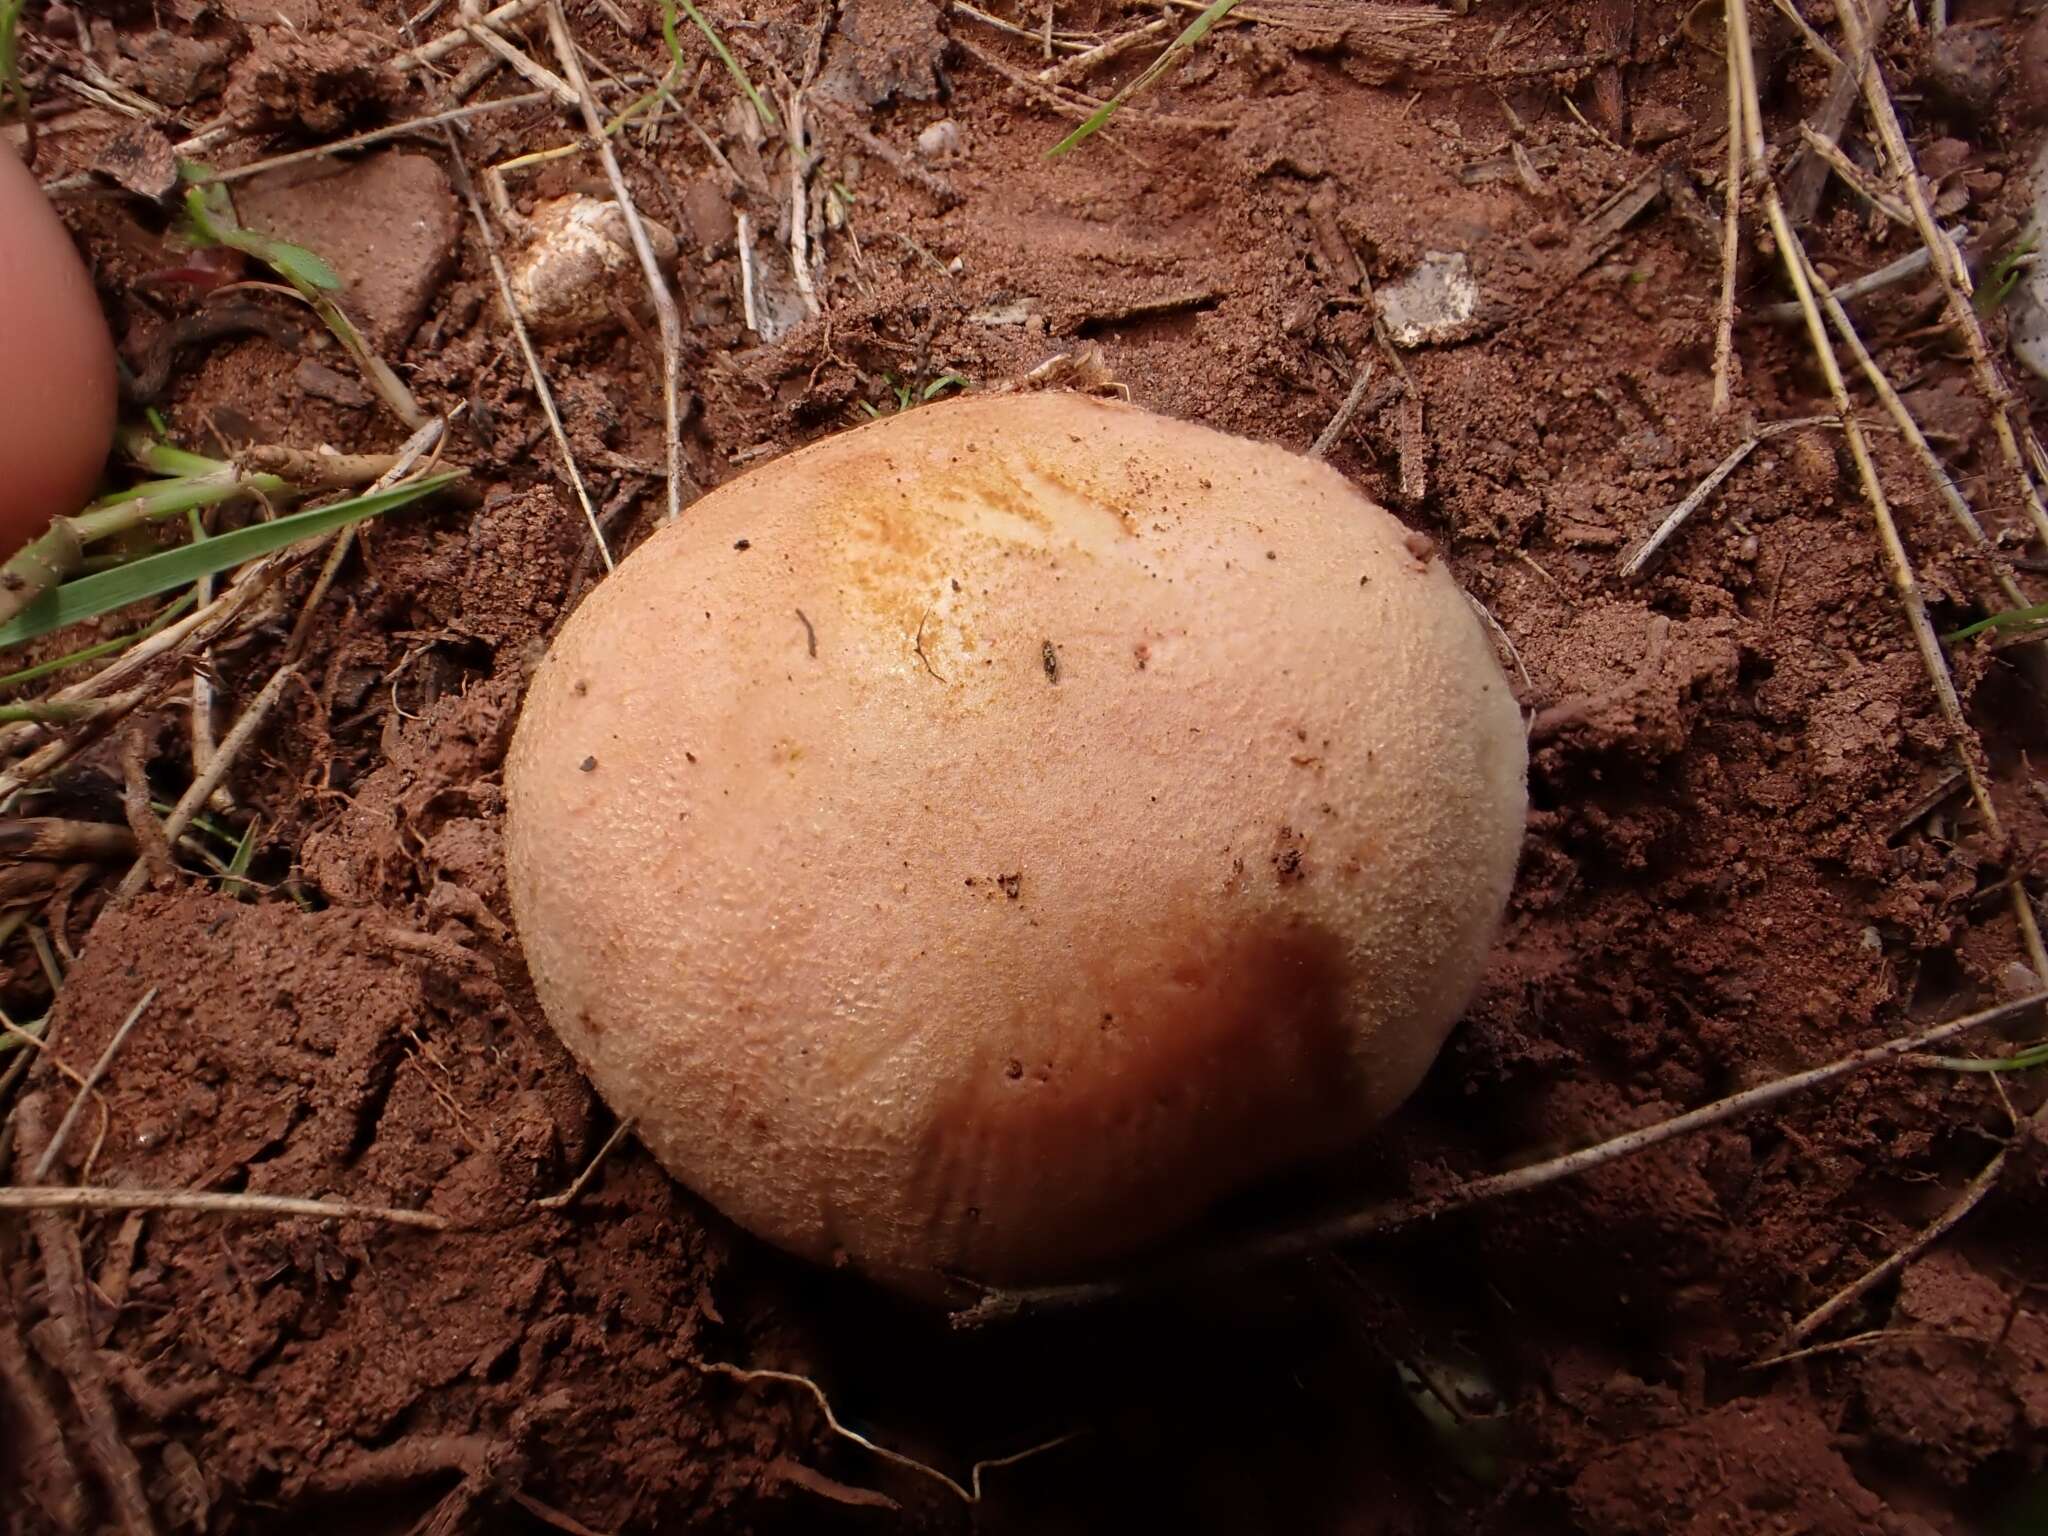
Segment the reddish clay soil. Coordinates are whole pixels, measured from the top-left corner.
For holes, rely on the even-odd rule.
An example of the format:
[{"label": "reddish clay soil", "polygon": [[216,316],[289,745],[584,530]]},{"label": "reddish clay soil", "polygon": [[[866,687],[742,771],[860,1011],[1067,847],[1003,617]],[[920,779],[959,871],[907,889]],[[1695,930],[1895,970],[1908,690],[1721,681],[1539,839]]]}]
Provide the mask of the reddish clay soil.
[{"label": "reddish clay soil", "polygon": [[[252,900],[191,874],[115,905],[116,865],[31,894],[67,970],[48,1054],[81,1071],[155,988],[59,1173],[101,1184],[328,1197],[451,1215],[454,1231],[167,1213],[0,1221],[0,1521],[9,1531],[177,1531],[1186,1530],[1374,1533],[1987,1533],[2048,1529],[2048,1147],[2039,1082],[1899,1063],[1547,1189],[1349,1250],[1117,1308],[967,1335],[738,1235],[627,1143],[573,1206],[545,1209],[612,1129],[538,1015],[504,900],[499,765],[527,675],[598,569],[441,139],[424,134],[238,188],[244,218],[323,252],[368,331],[432,411],[466,408],[447,457],[472,469],[473,494],[371,524],[326,603],[298,682],[231,778],[233,826],[259,822]],[[1483,992],[1417,1099],[1346,1164],[1218,1217],[1267,1219],[1313,1198],[1379,1199],[1550,1156],[2025,989],[2007,882],[2036,880],[2048,815],[2030,765],[2048,703],[2013,649],[1953,648],[2012,847],[1992,843],[1962,795],[1923,807],[1954,761],[1838,431],[1805,429],[1766,441],[1632,586],[1619,561],[1753,426],[1828,409],[1804,333],[1746,317],[1731,414],[1708,413],[1726,107],[1716,8],[1667,3],[1249,4],[1094,144],[1047,160],[1067,121],[1035,85],[1046,6],[878,0],[720,0],[706,9],[777,101],[805,80],[820,316],[791,280],[789,160],[688,25],[681,115],[616,140],[639,205],[678,237],[690,495],[953,373],[984,389],[1088,343],[1141,405],[1305,449],[1372,353],[1372,295],[1432,251],[1464,252],[1483,298],[1468,335],[1384,362],[1330,459],[1436,543],[1511,640],[1533,731],[1532,818],[1518,893]],[[391,0],[107,0],[30,12],[44,179],[161,160],[152,132],[62,86],[87,63],[169,111],[162,138],[229,123],[207,160],[229,167],[437,110],[478,50],[405,74],[401,9]],[[104,186],[64,203],[122,343],[180,443],[389,449],[404,436],[304,313],[264,294],[165,285],[167,211]],[[1920,5],[1897,3],[1883,53],[1906,125],[1982,273],[2013,238],[2048,78],[2048,34],[2011,0],[1954,0],[1940,69]],[[662,513],[657,334],[625,273],[611,315],[544,342],[542,356],[611,543],[628,550]],[[2025,519],[1926,275],[1856,305],[1863,331],[1993,530],[2023,554]],[[1872,440],[1939,629],[1978,618],[1985,572],[1891,431]],[[1824,1351],[1776,1364],[1789,1325],[1942,1213],[2005,1145],[1998,1185],[1959,1228],[1820,1330]],[[1753,5],[1769,136],[1788,153],[1828,74],[1774,8]],[[815,1377],[847,1426],[948,1473],[1071,1433],[1038,1459],[988,1470],[979,1506],[834,1434],[802,1386],[716,1373],[717,1362]],[[1807,234],[1830,277],[1857,276],[1914,247],[1832,183]],[[572,3],[599,84],[665,67],[652,6]],[[78,759],[28,803],[37,814],[122,822],[122,737]],[[571,141],[564,113],[543,103],[471,118],[461,144],[472,170]],[[273,619],[211,657],[226,720],[261,686],[313,578],[306,566]],[[11,1182],[21,1182],[71,1089],[40,1068],[13,1101]],[[161,799],[191,779],[181,702],[127,738]],[[509,175],[514,214],[602,180],[575,154]],[[1113,37],[1153,14],[1121,0],[1064,0],[1057,39]],[[19,932],[6,951],[9,1015],[41,1014],[49,989]],[[1746,311],[1786,297],[1749,219],[1740,291]],[[233,304],[266,318],[223,335],[164,327]],[[1076,82],[1104,93],[1157,50],[1157,39]],[[752,229],[756,326],[744,302],[737,213]],[[1659,195],[1619,228],[1600,209],[1629,188]],[[470,100],[530,89],[499,68]],[[1800,6],[1839,45],[1830,3]]]}]

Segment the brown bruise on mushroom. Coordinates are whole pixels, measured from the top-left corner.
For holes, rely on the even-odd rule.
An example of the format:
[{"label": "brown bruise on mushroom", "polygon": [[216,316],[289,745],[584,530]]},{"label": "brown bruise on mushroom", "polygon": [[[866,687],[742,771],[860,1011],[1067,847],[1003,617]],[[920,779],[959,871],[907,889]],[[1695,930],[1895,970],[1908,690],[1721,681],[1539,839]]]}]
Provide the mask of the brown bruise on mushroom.
[{"label": "brown bruise on mushroom", "polygon": [[543,1006],[594,1082],[672,1172],[745,1226],[788,1249],[927,1294],[948,1274],[1011,1282],[1085,1273],[1169,1234],[1224,1194],[1352,1140],[1413,1089],[1476,984],[1512,879],[1524,808],[1522,723],[1487,640],[1440,561],[1418,562],[1401,527],[1324,465],[1078,395],[937,404],[813,445],[714,492],[636,553],[573,615],[537,676],[508,761],[508,858],[515,912]]}]

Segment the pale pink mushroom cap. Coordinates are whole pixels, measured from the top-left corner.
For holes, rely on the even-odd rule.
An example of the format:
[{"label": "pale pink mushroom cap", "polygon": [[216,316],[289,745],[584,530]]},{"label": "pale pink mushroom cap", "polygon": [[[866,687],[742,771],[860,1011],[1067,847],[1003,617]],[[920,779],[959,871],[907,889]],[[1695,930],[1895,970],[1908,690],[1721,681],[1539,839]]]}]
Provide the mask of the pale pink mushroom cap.
[{"label": "pale pink mushroom cap", "polygon": [[507,850],[514,910],[541,1004],[599,1091],[673,1174],[746,1228],[791,1251],[929,1294],[947,1274],[1007,1283],[1087,1274],[1171,1234],[1228,1192],[1353,1141],[1411,1093],[1476,988],[1509,893],[1525,819],[1525,729],[1486,634],[1439,558],[1332,469],[1288,452],[1092,397],[1045,394],[955,400],[896,415],[780,458],[709,494],[638,550],[568,620],[534,681],[509,758]]}]

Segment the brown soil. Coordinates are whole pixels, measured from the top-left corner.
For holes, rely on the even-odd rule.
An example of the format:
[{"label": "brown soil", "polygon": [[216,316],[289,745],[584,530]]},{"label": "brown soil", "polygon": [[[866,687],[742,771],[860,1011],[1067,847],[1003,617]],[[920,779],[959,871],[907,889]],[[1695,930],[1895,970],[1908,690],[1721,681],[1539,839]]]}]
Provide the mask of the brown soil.
[{"label": "brown soil", "polygon": [[[1985,1206],[1826,1331],[1847,1346],[1764,1368],[1789,1323],[1943,1211],[2041,1097],[2039,1085],[1901,1066],[1393,1241],[1114,1311],[973,1336],[761,1250],[624,1147],[573,1207],[544,1210],[611,1129],[538,1016],[508,922],[499,849],[500,757],[533,661],[600,569],[498,308],[486,257],[431,137],[249,197],[333,259],[426,407],[468,409],[450,456],[474,468],[476,498],[372,526],[329,602],[303,678],[231,780],[239,817],[261,819],[254,901],[180,882],[117,908],[98,874],[38,912],[75,960],[52,1020],[53,1055],[82,1070],[149,987],[157,997],[108,1075],[93,1183],[337,1197],[459,1216],[447,1233],[173,1214],[81,1222],[91,1354],[164,1530],[902,1529],[1653,1533],[2021,1531],[2048,1457],[2048,1150],[2036,1121]],[[1410,394],[1385,369],[1331,459],[1432,538],[1513,641],[1538,725],[1520,891],[1483,994],[1416,1101],[1317,1189],[1379,1198],[1590,1142],[2029,986],[2000,882],[2008,868],[1959,799],[1901,823],[1949,767],[1943,731],[1836,432],[1768,441],[1677,537],[1650,581],[1622,584],[1618,560],[1747,430],[1826,407],[1801,333],[1746,322],[1733,418],[1707,413],[1723,92],[1711,7],[1491,0],[1394,41],[1343,5],[1280,0],[1211,38],[1097,143],[1047,161],[1064,122],[993,69],[1042,69],[1039,43],[912,0],[709,6],[764,85],[820,54],[808,117],[826,226],[821,319],[807,319],[787,261],[789,167],[687,25],[685,105],[730,169],[678,120],[618,140],[641,206],[680,238],[690,474],[706,487],[950,372],[988,386],[1089,341],[1143,405],[1302,448],[1324,428],[1370,348],[1369,294],[1433,250],[1466,252],[1485,301],[1474,336],[1407,354]],[[437,108],[441,90],[397,75],[397,5],[84,6],[103,67],[178,112],[171,139],[233,113],[226,166]],[[1910,128],[1986,261],[2011,238],[2048,42],[2008,0],[1955,0],[1950,16],[2006,48],[1932,48],[1897,4],[1886,60]],[[66,1382],[96,1372],[66,1352],[46,1254],[15,1220],[0,1227],[0,1518],[21,1533],[112,1510]],[[320,340],[239,333],[180,349],[162,405],[176,440],[389,449],[402,435]],[[653,327],[628,313],[546,344],[545,363],[615,547],[631,548],[661,513],[662,423]],[[1858,306],[1865,332],[1991,524],[2020,544],[2021,515],[1924,279]],[[186,265],[148,204],[109,196],[66,205],[130,356],[202,297],[141,279]],[[2020,850],[2048,824],[2029,765],[2045,702],[2007,650],[1958,656]],[[1983,576],[1892,434],[1875,446],[1941,629],[1972,619]],[[979,1507],[834,1435],[801,1387],[709,1373],[707,1361],[809,1373],[848,1425],[949,1472],[1078,1430],[1041,1459],[989,1471]],[[1817,110],[1827,79],[1771,6],[1756,6],[1773,143]],[[633,1],[571,8],[604,70],[658,72],[659,32]],[[1900,254],[1836,184],[1809,234],[1817,256],[1846,278]],[[119,744],[108,744],[32,803],[38,812],[120,821]],[[528,106],[467,125],[471,167],[568,141],[560,113]],[[42,132],[45,177],[92,167],[127,122],[70,104]],[[294,612],[213,660],[231,709],[267,677]],[[1670,196],[1608,240],[1583,225],[1606,197],[1665,166]],[[142,740],[159,794],[189,779],[183,709],[165,709]],[[517,205],[599,186],[594,163],[570,156],[512,179]],[[1071,0],[1058,25],[1107,37],[1147,18],[1115,0]],[[764,343],[744,318],[734,208],[751,216]],[[24,1144],[70,1097],[39,1073],[16,1123]],[[76,58],[72,11],[52,7],[30,65]],[[33,1017],[46,994],[17,939],[6,1006]],[[1783,298],[1777,264],[1751,249],[1744,304]],[[34,1452],[38,1392],[69,1451]],[[1243,1201],[1238,1219],[1311,1197],[1299,1187]],[[88,1121],[65,1154],[75,1178],[98,1133]],[[1045,8],[989,0],[1035,32]],[[1511,121],[1538,185],[1517,179]]]}]

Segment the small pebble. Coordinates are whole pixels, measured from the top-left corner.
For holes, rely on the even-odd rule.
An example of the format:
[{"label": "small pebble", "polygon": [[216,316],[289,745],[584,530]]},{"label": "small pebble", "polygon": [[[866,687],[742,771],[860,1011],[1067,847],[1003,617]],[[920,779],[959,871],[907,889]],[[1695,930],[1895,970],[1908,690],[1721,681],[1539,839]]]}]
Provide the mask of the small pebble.
[{"label": "small pebble", "polygon": [[961,135],[957,123],[949,117],[933,123],[919,133],[916,140],[916,151],[926,159],[940,159],[957,153],[961,145]]}]

